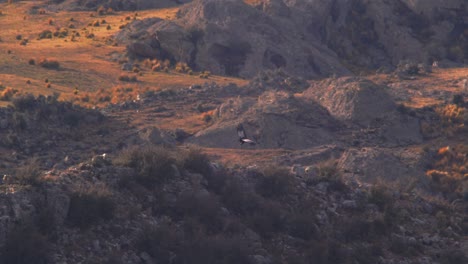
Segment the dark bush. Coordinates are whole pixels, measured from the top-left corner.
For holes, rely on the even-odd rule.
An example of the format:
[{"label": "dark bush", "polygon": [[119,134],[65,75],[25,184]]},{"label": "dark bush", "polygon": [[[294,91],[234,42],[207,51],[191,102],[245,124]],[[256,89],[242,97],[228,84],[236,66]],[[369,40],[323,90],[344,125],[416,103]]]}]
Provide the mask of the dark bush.
[{"label": "dark bush", "polygon": [[66,220],[67,223],[71,226],[82,228],[87,228],[100,220],[108,220],[114,217],[115,204],[111,197],[109,192],[99,187],[78,191],[71,194],[69,210]]},{"label": "dark bush", "polygon": [[461,250],[457,249],[447,249],[449,250],[445,250],[441,253],[440,262],[442,264],[459,264],[468,263],[468,258],[466,254],[466,253]]},{"label": "dark bush", "polygon": [[33,226],[28,225],[26,226],[21,226],[14,229],[8,234],[6,242],[2,250],[1,263],[16,264],[45,264],[50,263],[51,259],[50,258],[50,245],[46,237],[40,234]]},{"label": "dark bush", "polygon": [[137,77],[134,75],[130,76],[125,74],[121,74],[118,79],[119,81],[130,82],[137,82]]},{"label": "dark bush", "polygon": [[288,224],[289,234],[295,237],[300,238],[306,240],[310,240],[310,239],[318,236],[319,232],[317,224],[315,222],[315,216],[311,213],[299,213],[291,214],[288,218]]},{"label": "dark bush", "polygon": [[252,213],[256,211],[259,207],[261,197],[255,193],[249,187],[244,184],[239,180],[234,178],[229,178],[226,182],[221,194],[223,203],[231,210],[239,214],[244,215]]},{"label": "dark bush", "polygon": [[137,172],[135,179],[136,181],[146,187],[151,188],[157,185],[165,182],[174,175],[174,169],[175,159],[173,158],[170,150],[162,147],[152,147],[134,148],[126,149],[119,154],[114,161],[116,165],[120,165],[134,168]]},{"label": "dark bush", "polygon": [[182,239],[181,234],[172,226],[165,223],[160,226],[156,227],[145,226],[137,237],[135,245],[137,249],[141,252],[146,252],[156,259],[161,263],[171,263],[172,255],[173,253],[178,251],[181,245]]},{"label": "dark bush", "polygon": [[70,127],[74,127],[78,126],[80,122],[83,117],[81,116],[83,115],[78,112],[68,112],[63,115],[63,120],[64,124],[70,126]]},{"label": "dark bush", "polygon": [[349,257],[343,247],[339,244],[333,241],[328,240],[324,239],[324,240],[311,241],[309,247],[307,248],[306,255],[308,262],[306,263],[323,264],[335,264],[348,263],[348,257]]},{"label": "dark bush", "polygon": [[386,187],[378,185],[375,185],[371,190],[369,194],[368,201],[370,203],[372,203],[376,205],[382,210],[393,204],[393,200],[389,191]]},{"label": "dark bush", "polygon": [[183,219],[190,217],[194,218],[201,224],[205,227],[205,229],[211,232],[218,232],[222,230],[223,224],[223,220],[221,216],[221,205],[217,199],[217,198],[210,194],[189,192],[181,195],[177,201],[175,209],[177,216]]},{"label": "dark bush", "polygon": [[56,60],[43,58],[38,63],[39,66],[49,69],[58,69],[60,67],[60,63]]},{"label": "dark bush", "polygon": [[192,148],[190,149],[184,153],[182,161],[181,161],[183,168],[191,172],[198,173],[199,173],[205,176],[209,175],[213,172],[210,165],[210,161],[207,155],[201,152],[199,149]]},{"label": "dark bush", "polygon": [[272,166],[264,169],[259,180],[256,185],[255,188],[258,193],[267,198],[280,197],[284,196],[288,194],[293,190],[294,184],[294,179],[292,175],[284,168]]},{"label": "dark bush", "polygon": [[463,95],[461,94],[456,94],[454,95],[453,96],[452,103],[460,107],[463,107],[465,103],[464,100]]},{"label": "dark bush", "polygon": [[39,34],[39,35],[38,39],[41,40],[39,39],[43,39],[47,38],[50,39],[54,36],[53,35],[52,31],[48,30],[45,30],[40,33]]},{"label": "dark bush", "polygon": [[286,214],[279,203],[274,202],[270,201],[262,201],[258,210],[247,216],[247,221],[249,226],[264,238],[269,239],[273,234],[283,232],[286,226]]},{"label": "dark bush", "polygon": [[21,112],[32,110],[36,105],[36,98],[31,94],[25,94],[27,95],[17,96],[12,99],[12,103],[15,109]]},{"label": "dark bush", "polygon": [[249,247],[248,243],[237,237],[232,238],[220,237],[201,237],[192,241],[186,241],[180,253],[180,263],[203,264],[249,264],[254,263],[250,256],[251,251]]}]

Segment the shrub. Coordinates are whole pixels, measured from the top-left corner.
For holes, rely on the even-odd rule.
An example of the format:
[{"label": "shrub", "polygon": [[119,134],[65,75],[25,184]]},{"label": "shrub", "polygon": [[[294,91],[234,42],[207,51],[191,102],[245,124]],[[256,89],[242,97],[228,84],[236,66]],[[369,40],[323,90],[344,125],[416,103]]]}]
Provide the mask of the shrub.
[{"label": "shrub", "polygon": [[310,240],[312,238],[316,237],[319,233],[318,227],[314,221],[315,217],[310,211],[305,213],[298,213],[292,214],[288,217],[289,221],[288,226],[289,234],[296,237],[306,240]]},{"label": "shrub", "polygon": [[179,251],[180,263],[205,264],[236,264],[240,263],[247,264],[251,264],[256,263],[250,258],[251,250],[247,242],[238,237],[226,238],[228,237],[211,237],[201,236],[193,240],[187,240]]},{"label": "shrub", "polygon": [[83,117],[83,115],[78,112],[68,112],[63,115],[63,120],[64,124],[71,127],[75,127],[78,126]]},{"label": "shrub", "polygon": [[221,216],[221,205],[217,199],[212,195],[203,193],[187,192],[181,195],[178,199],[176,203],[175,210],[176,216],[182,219],[194,218],[197,222],[205,227],[205,229],[211,232],[218,232],[222,230],[223,226],[223,220]]},{"label": "shrub", "polygon": [[8,101],[11,100],[14,95],[15,94],[19,91],[10,87],[6,87],[1,93],[0,91],[0,100],[4,101]]},{"label": "shrub", "polygon": [[38,62],[39,67],[40,66],[49,69],[58,69],[60,66],[59,62],[57,60],[44,58]]},{"label": "shrub", "polygon": [[31,59],[28,60],[28,64],[31,65],[35,65],[35,60],[31,58]]},{"label": "shrub", "polygon": [[390,251],[398,255],[410,257],[410,256],[414,256],[418,254],[421,250],[422,245],[418,244],[415,244],[409,243],[409,241],[402,237],[395,237],[390,240],[390,248],[389,246]]},{"label": "shrub", "polygon": [[223,188],[221,192],[222,201],[228,208],[236,213],[243,215],[250,214],[254,212],[259,209],[261,197],[255,193],[247,186],[237,179],[232,177],[228,177],[225,182]]},{"label": "shrub", "polygon": [[145,226],[136,239],[135,245],[137,249],[141,252],[146,252],[156,259],[162,263],[170,263],[173,252],[176,252],[179,246],[181,238],[179,232],[172,226],[166,223],[156,227]]},{"label": "shrub", "polygon": [[209,158],[206,154],[202,153],[200,149],[192,148],[188,149],[190,150],[185,151],[182,156],[182,160],[180,161],[183,168],[187,170],[195,173],[199,173],[205,176],[206,176],[212,173],[212,171]]},{"label": "shrub", "polygon": [[454,94],[452,99],[452,103],[455,105],[460,106],[458,107],[463,107],[465,103],[464,100],[463,95],[461,94]]},{"label": "shrub", "polygon": [[130,167],[135,169],[137,172],[135,179],[138,183],[151,188],[158,184],[163,183],[169,179],[174,174],[174,170],[173,166],[175,161],[171,156],[170,150],[160,147],[145,147],[143,148],[134,148],[123,150],[113,162],[117,165],[121,165]]},{"label": "shrub", "polygon": [[42,39],[46,39],[44,38],[52,39],[53,35],[52,31],[48,30],[44,30],[40,33],[39,34],[38,38],[39,40]]},{"label": "shrub", "polygon": [[468,263],[468,258],[465,253],[467,253],[457,249],[447,249],[449,250],[445,250],[441,253],[440,262],[442,264],[459,264]]},{"label": "shrub", "polygon": [[205,123],[210,123],[208,122],[212,121],[213,118],[211,117],[213,116],[208,113],[204,113],[202,116],[202,118]]},{"label": "shrub", "polygon": [[178,62],[175,67],[175,70],[178,72],[182,73],[186,73],[190,70],[191,70],[189,66],[188,67],[187,63]]},{"label": "shrub", "polygon": [[130,76],[125,74],[121,74],[118,79],[119,81],[130,82],[137,82],[137,77],[133,75],[134,76]]},{"label": "shrub", "polygon": [[330,183],[330,189],[338,191],[343,191],[347,190],[347,187],[343,179],[343,175],[341,171],[339,170],[338,165],[336,160],[331,159],[320,163],[316,166],[317,168],[317,175],[316,180],[319,181],[325,181]]},{"label": "shrub", "polygon": [[203,72],[199,74],[199,77],[203,79],[208,79],[210,75],[208,73],[204,72]]},{"label": "shrub", "polygon": [[368,198],[368,202],[374,204],[378,206],[380,210],[385,210],[387,207],[392,206],[393,202],[392,196],[387,188],[381,185],[374,185],[371,189]]},{"label": "shrub", "polygon": [[99,6],[97,10],[97,14],[101,16],[106,14],[106,10],[104,6],[100,5],[102,6]]},{"label": "shrub", "polygon": [[31,110],[35,107],[36,103],[36,99],[35,99],[34,95],[30,94],[24,94],[26,95],[17,96],[13,98],[12,103],[15,109],[20,112],[23,112]]},{"label": "shrub", "polygon": [[263,196],[268,198],[279,197],[286,195],[293,189],[294,185],[294,180],[293,176],[289,173],[287,169],[279,167],[273,166],[269,166],[271,167],[264,168],[260,179],[257,183],[255,187],[256,191]]},{"label": "shrub", "polygon": [[51,262],[50,256],[51,250],[50,245],[46,237],[42,235],[31,225],[24,226],[21,226],[14,229],[8,234],[6,242],[2,250],[1,263],[22,264],[46,264]]},{"label": "shrub", "polygon": [[248,225],[260,235],[265,238],[270,238],[272,234],[278,233],[284,231],[286,227],[286,214],[279,203],[265,200],[259,203],[259,208],[247,216]]},{"label": "shrub", "polygon": [[39,183],[41,174],[39,162],[35,159],[30,159],[27,164],[20,167],[16,169],[15,174],[15,176],[21,184],[26,184],[35,185]]},{"label": "shrub", "polygon": [[95,188],[90,188],[77,191],[72,193],[70,199],[70,205],[66,221],[70,226],[82,228],[87,228],[94,224],[100,220],[108,220],[114,218],[115,202],[111,198],[111,193],[105,188],[97,187]]}]

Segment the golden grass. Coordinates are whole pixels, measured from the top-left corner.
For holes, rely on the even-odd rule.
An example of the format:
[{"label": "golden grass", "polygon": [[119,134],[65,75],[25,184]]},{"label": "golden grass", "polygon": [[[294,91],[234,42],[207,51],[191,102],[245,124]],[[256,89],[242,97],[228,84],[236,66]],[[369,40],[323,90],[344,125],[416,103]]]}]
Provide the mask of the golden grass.
[{"label": "golden grass", "polygon": [[[121,75],[120,64],[111,61],[109,55],[116,52],[123,53],[126,47],[115,46],[110,37],[119,31],[119,26],[131,22],[124,19],[129,16],[135,18],[135,12],[112,12],[111,14],[90,16],[88,12],[50,12],[46,10],[46,14],[29,14],[30,8],[38,2],[18,2],[10,5],[4,3],[0,5],[3,14],[0,18],[1,29],[0,34],[0,78],[5,85],[26,92],[37,94],[49,94],[53,92],[60,92],[62,100],[76,100],[75,87],[81,92],[95,93],[103,89],[112,91],[112,89],[120,84],[116,76]],[[202,80],[195,75],[191,76],[185,73],[167,72],[153,72],[149,69],[142,71],[144,76],[138,76],[138,82],[132,84],[135,91],[147,86],[156,91],[161,89],[187,87],[194,84],[201,84],[207,81],[222,84],[227,84],[232,82],[242,85],[247,82],[241,79],[212,76],[207,80]],[[179,8],[139,11],[135,19],[141,19],[151,17],[159,17],[163,19],[173,19]],[[41,57],[56,59],[60,64],[60,70],[47,69],[29,64],[29,60],[34,59],[38,61]],[[68,27],[68,36],[63,38],[55,37],[51,39],[37,39],[40,32],[44,30],[57,31]],[[20,45],[16,37],[19,33],[24,38],[29,39],[28,45]],[[87,25],[97,20],[107,22],[97,27]],[[52,87],[48,89],[42,81],[46,78],[50,80]],[[92,33],[94,38],[85,38]],[[53,25],[49,25],[49,19],[53,21]],[[26,85],[26,80],[31,80],[30,84]],[[70,24],[74,24],[74,28],[69,28]],[[123,99],[127,97],[118,97]]]}]

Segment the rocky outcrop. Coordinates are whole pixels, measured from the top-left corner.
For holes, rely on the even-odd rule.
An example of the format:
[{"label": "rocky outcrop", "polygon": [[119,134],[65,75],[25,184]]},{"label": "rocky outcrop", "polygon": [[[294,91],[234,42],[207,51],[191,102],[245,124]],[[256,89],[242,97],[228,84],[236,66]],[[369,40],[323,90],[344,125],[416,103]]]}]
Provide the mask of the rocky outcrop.
[{"label": "rocky outcrop", "polygon": [[206,129],[201,131],[193,136],[191,142],[206,146],[213,147],[238,148],[239,144],[236,128],[237,124],[243,123],[248,135],[253,139],[258,142],[258,148],[276,148],[301,149],[331,142],[333,131],[339,128],[340,124],[333,118],[329,115],[328,111],[313,101],[308,101],[297,98],[286,92],[280,92],[268,91],[259,96],[257,100],[249,99],[230,99],[219,107],[215,113],[215,124]]},{"label": "rocky outcrop", "polygon": [[[424,169],[420,165],[421,156],[413,152],[402,152],[396,153],[388,149],[376,148],[363,148],[361,149],[349,149],[343,154],[339,160],[339,166],[345,173],[346,177],[352,177],[367,183],[371,182],[376,183],[380,181],[391,182],[398,181],[408,183],[408,188],[410,182],[420,181],[424,176]],[[394,155],[399,153],[399,156]]]},{"label": "rocky outcrop", "polygon": [[389,93],[387,87],[378,85],[366,79],[354,77],[345,77],[336,79],[331,78],[320,82],[313,82],[309,89],[305,90],[303,94],[304,98],[309,98],[318,102],[328,110],[332,116],[350,126],[356,125],[366,128],[355,134],[357,141],[373,142],[377,140],[378,144],[391,145],[405,145],[418,143],[422,142],[422,136],[420,132],[420,125],[418,119],[400,111]]},{"label": "rocky outcrop", "polygon": [[311,87],[304,92],[304,96],[314,99],[330,111],[330,113],[338,119],[345,121],[349,121],[363,125],[367,125],[377,118],[382,118],[396,109],[396,105],[386,91],[385,88],[365,79],[349,77],[335,79],[328,79],[321,82],[313,83]]},{"label": "rocky outcrop", "polygon": [[[187,63],[196,70],[208,70],[216,74],[246,77],[251,77],[262,70],[280,68],[290,73],[308,78],[322,76],[350,74],[350,70],[387,68],[391,69],[403,60],[407,60],[424,63],[431,63],[435,60],[448,59],[462,63],[467,59],[465,35],[462,29],[466,27],[468,19],[466,9],[462,4],[463,0],[455,0],[445,3],[441,1],[366,1],[360,0],[294,1],[268,0],[250,1],[250,5],[243,1],[225,0],[198,0],[181,7],[176,20],[169,22],[156,21],[151,26],[130,30],[124,30],[116,37],[123,43],[127,45],[135,41],[145,42],[155,38],[160,45],[152,48],[164,54],[174,62],[179,61]],[[137,31],[147,31],[147,36],[137,40],[130,38]],[[130,56],[136,53],[129,49]]]}]

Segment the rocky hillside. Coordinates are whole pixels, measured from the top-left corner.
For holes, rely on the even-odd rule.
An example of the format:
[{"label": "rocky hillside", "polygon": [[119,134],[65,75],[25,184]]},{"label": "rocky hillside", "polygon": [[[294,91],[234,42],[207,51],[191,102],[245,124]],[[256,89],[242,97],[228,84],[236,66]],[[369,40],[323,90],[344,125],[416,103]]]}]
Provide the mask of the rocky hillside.
[{"label": "rocky hillside", "polygon": [[119,42],[128,46],[128,57],[133,58],[149,57],[187,63],[195,70],[208,70],[217,74],[247,77],[255,76],[260,70],[281,68],[290,73],[310,78],[321,76],[340,75],[367,70],[391,70],[404,60],[430,64],[434,61],[441,61],[447,65],[465,62],[468,57],[467,34],[465,29],[468,24],[468,8],[463,0],[441,1],[368,1],[362,0],[342,1],[338,0],[318,1],[293,1],[271,0],[260,1],[210,0],[197,0],[180,7],[177,19],[170,21],[155,19],[149,19],[133,22],[117,36]]},{"label": "rocky hillside", "polygon": [[[464,264],[468,262],[468,68],[459,65],[466,61],[466,7],[461,0],[438,1],[398,0],[301,0],[87,1],[67,0],[51,2],[26,1],[1,4],[0,73],[0,236],[0,264],[64,264],[68,263],[183,264],[300,264],[304,263],[350,264]],[[256,145],[240,145],[237,128],[240,123]],[[54,68],[40,67],[44,62],[56,62]],[[40,39],[43,31],[52,38]]]},{"label": "rocky hillside", "polygon": [[[425,79],[396,81],[389,76],[386,85],[363,78],[347,77],[311,82],[307,88],[301,80],[276,72],[254,80],[247,87],[206,85],[148,94],[136,101],[109,106],[99,112],[59,102],[56,97],[12,97],[12,107],[2,110],[0,122],[4,140],[0,142],[2,150],[1,216],[0,229],[1,261],[8,263],[312,263],[466,263],[467,234],[466,203],[468,186],[466,179],[466,144],[467,104],[461,99],[422,109],[399,105],[396,95],[403,97],[411,93],[405,86]],[[175,110],[186,115],[201,112],[207,101],[219,107],[206,111],[213,114],[206,128],[192,135],[181,130],[157,129],[153,125],[173,116],[165,113]],[[239,149],[234,126],[243,122],[248,133],[260,143],[256,148]],[[139,126],[133,119],[154,120]],[[287,89],[278,90],[278,83],[290,83]],[[383,101],[381,108],[372,104],[373,99]],[[183,143],[199,144],[200,149]],[[438,80],[435,74],[431,77],[434,84]],[[203,98],[204,106],[196,106]],[[226,164],[219,157],[229,158]]]}]

